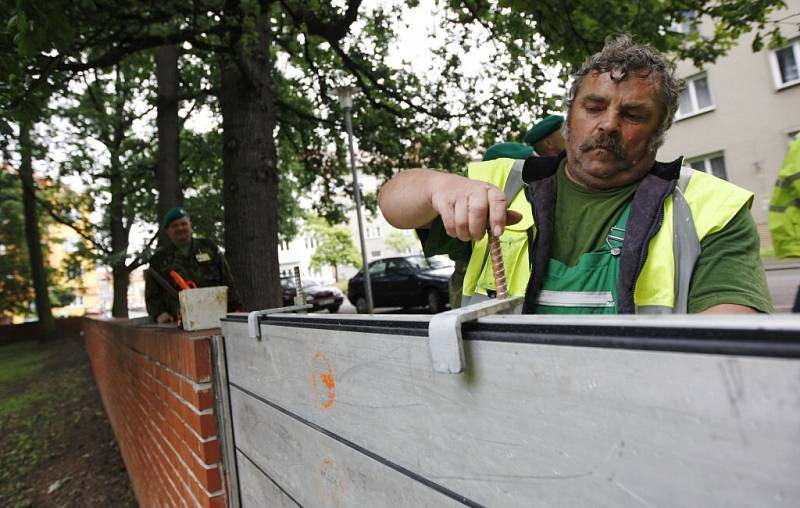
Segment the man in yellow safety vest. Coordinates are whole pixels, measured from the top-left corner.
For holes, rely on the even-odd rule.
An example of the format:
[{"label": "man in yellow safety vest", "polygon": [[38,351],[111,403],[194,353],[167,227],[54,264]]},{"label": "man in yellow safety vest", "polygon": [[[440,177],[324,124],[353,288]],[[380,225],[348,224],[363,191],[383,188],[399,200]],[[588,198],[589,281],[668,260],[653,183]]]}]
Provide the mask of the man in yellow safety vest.
[{"label": "man in yellow safety vest", "polygon": [[[576,74],[566,100],[567,116],[562,130],[567,151],[556,157],[532,157],[520,162],[504,158],[469,165],[469,178],[428,170],[408,170],[397,175],[382,188],[378,199],[384,216],[395,227],[428,230],[423,236],[426,255],[445,253],[470,257],[462,293],[469,298],[494,296],[494,280],[486,262],[488,247],[487,229],[500,239],[510,295],[525,296],[524,313],[603,313],[770,312],[772,307],[758,250],[758,235],[749,209],[752,193],[713,176],[683,167],[681,159],[668,163],[656,162],[656,153],[674,117],[682,82],[673,76],[673,67],[660,53],[647,46],[635,45],[627,35],[609,39],[602,51],[590,57]],[[517,172],[526,190],[511,195],[503,190]]]}]

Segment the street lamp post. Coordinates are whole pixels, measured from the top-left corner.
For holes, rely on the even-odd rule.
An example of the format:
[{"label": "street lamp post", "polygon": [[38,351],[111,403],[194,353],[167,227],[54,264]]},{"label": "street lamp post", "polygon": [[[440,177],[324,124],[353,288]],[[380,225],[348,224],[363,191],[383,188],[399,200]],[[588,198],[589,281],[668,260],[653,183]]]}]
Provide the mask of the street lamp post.
[{"label": "street lamp post", "polygon": [[352,107],[352,97],[357,88],[349,86],[341,86],[336,88],[336,93],[340,103],[344,111],[345,123],[348,136],[351,169],[353,182],[353,192],[355,197],[359,235],[362,256],[365,290],[365,295],[367,302],[367,307],[369,315],[373,313],[373,301],[371,284],[368,267],[368,262],[363,224],[361,192],[359,187],[355,162],[355,156],[353,144],[352,125],[351,115]]}]

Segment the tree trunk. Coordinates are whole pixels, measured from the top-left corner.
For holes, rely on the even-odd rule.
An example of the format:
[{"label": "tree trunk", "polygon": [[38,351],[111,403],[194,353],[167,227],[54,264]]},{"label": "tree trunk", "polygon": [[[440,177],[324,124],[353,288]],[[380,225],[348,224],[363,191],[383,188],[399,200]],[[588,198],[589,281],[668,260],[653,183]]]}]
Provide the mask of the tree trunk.
[{"label": "tree trunk", "polygon": [[219,97],[223,122],[223,195],[226,254],[244,305],[248,309],[263,309],[281,306],[278,253],[278,194],[277,159],[274,137],[275,123],[273,100],[274,89],[272,82],[269,48],[270,42],[265,19],[262,13],[256,22],[256,34],[247,34],[244,41],[234,41],[236,56],[231,58],[224,56],[220,59],[222,85]]},{"label": "tree trunk", "polygon": [[[178,47],[173,45],[159,47],[156,51],[156,75],[158,84],[157,109],[158,149],[158,162],[156,172],[157,188],[159,195],[157,210],[159,221],[163,218],[167,211],[174,207],[182,205],[182,195],[179,176],[179,132],[178,109]],[[162,231],[159,237],[159,243],[163,244],[168,239]]]},{"label": "tree trunk", "polygon": [[55,338],[55,324],[50,303],[47,276],[43,258],[41,236],[36,209],[35,190],[33,179],[32,158],[32,142],[30,136],[31,124],[30,120],[23,120],[20,124],[20,143],[21,161],[19,172],[22,183],[22,188],[26,237],[31,267],[31,272],[35,295],[35,302],[38,319],[42,329],[41,341],[46,341]]},{"label": "tree trunk", "polygon": [[128,318],[128,301],[129,271],[126,267],[114,266],[112,268],[113,294],[112,317]]},{"label": "tree trunk", "polygon": [[112,317],[128,318],[128,303],[127,294],[130,270],[126,265],[126,261],[129,243],[129,232],[124,223],[124,185],[117,153],[112,153],[112,159],[110,163],[109,176],[110,183],[109,188],[111,197],[108,207],[109,214],[112,256],[110,264],[113,274],[113,292]]}]

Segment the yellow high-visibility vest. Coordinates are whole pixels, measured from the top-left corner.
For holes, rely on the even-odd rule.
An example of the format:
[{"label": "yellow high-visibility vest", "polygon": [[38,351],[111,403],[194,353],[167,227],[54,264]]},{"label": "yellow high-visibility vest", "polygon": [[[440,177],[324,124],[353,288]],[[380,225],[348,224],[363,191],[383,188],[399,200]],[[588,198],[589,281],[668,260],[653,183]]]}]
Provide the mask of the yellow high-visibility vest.
[{"label": "yellow high-visibility vest", "polygon": [[[676,255],[682,241],[687,240],[696,245],[696,255],[699,255],[699,244],[705,237],[723,229],[742,208],[751,206],[753,193],[711,175],[684,167],[677,188],[663,203],[663,220],[660,229],[650,240],[647,257],[635,285],[634,302],[639,313],[676,311],[676,299],[681,290],[687,294],[694,258],[687,264]],[[509,295],[524,296],[531,273],[531,264],[529,258],[529,238],[535,238],[536,232],[531,206],[523,191],[519,191],[508,208],[522,214],[523,218],[519,223],[507,226],[500,238]],[[464,279],[463,293],[466,300],[495,291],[494,277],[488,252],[488,235],[473,244],[472,252]],[[490,183],[503,190],[515,160],[510,159],[498,159],[492,161],[473,163],[468,168],[469,178]],[[685,216],[691,220],[678,220],[679,225],[688,222],[688,227],[680,226],[681,232],[675,229],[676,201],[680,218]],[[631,216],[629,225],[638,218]]]}]

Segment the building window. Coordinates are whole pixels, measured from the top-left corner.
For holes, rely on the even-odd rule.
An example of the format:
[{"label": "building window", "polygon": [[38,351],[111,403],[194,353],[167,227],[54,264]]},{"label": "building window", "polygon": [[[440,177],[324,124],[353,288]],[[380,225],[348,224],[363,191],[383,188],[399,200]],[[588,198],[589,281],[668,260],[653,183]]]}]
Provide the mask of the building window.
[{"label": "building window", "polygon": [[379,250],[374,250],[376,251],[371,251],[370,257],[376,258],[374,257],[380,257],[381,255],[381,251]]},{"label": "building window", "polygon": [[724,154],[719,153],[692,159],[687,161],[687,164],[696,170],[708,173],[723,179],[727,179],[727,175],[724,157]]},{"label": "building window", "polygon": [[686,87],[681,94],[679,98],[679,107],[676,116],[677,120],[696,115],[714,109],[714,104],[712,98],[707,75],[704,74],[687,79]]},{"label": "building window", "polygon": [[688,35],[693,32],[695,27],[696,11],[692,10],[681,12],[681,19],[673,21],[670,27],[670,31],[678,33]]},{"label": "building window", "polygon": [[800,69],[797,67],[800,62],[800,40],[795,40],[787,46],[772,51],[770,55],[772,66],[774,80],[777,88],[782,88],[800,83]]}]

